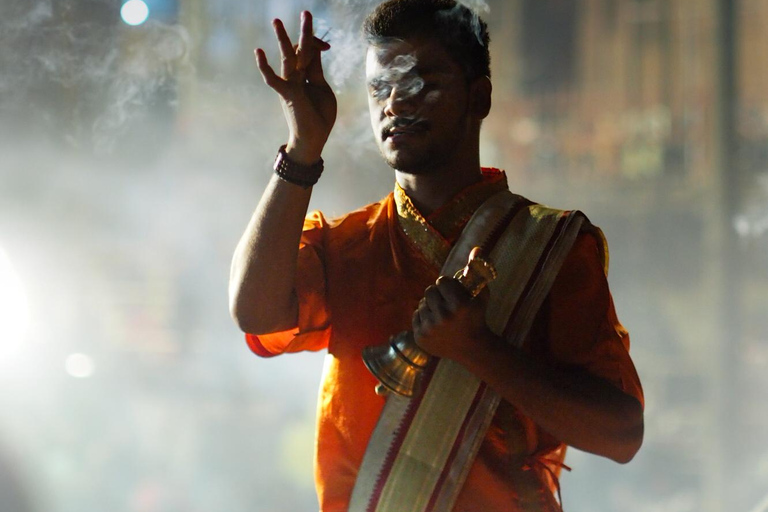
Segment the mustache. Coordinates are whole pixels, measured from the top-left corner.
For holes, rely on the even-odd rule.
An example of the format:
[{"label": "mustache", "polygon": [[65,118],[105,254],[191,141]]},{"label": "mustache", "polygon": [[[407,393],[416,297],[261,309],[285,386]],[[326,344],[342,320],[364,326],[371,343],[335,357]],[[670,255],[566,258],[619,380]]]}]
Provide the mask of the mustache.
[{"label": "mustache", "polygon": [[400,117],[394,119],[382,128],[382,135],[385,135],[395,129],[402,128],[427,128],[428,124],[426,120],[419,118],[412,118]]}]

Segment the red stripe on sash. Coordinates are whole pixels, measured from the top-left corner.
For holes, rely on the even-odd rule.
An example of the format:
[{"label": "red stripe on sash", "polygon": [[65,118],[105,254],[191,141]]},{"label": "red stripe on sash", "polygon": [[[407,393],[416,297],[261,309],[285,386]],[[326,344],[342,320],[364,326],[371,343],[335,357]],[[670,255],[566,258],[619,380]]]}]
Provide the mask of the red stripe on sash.
[{"label": "red stripe on sash", "polygon": [[518,299],[512,312],[509,317],[509,320],[503,334],[503,338],[509,340],[512,334],[510,330],[518,313],[520,308],[526,301],[526,297],[528,296],[549,256],[556,243],[560,238],[563,232],[568,220],[570,212],[563,212],[563,213],[545,247],[523,291]]},{"label": "red stripe on sash", "polygon": [[401,423],[398,427],[392,443],[389,448],[380,473],[377,478],[371,498],[365,512],[375,512],[379,502],[384,487],[387,481],[392,468],[412,422],[418,410],[439,361],[436,357],[432,360],[424,371],[420,393],[411,398]]},{"label": "red stripe on sash", "polygon": [[461,426],[447,459],[443,467],[443,470],[436,484],[429,502],[424,512],[431,512],[435,506],[441,490],[445,482],[465,436],[468,425],[477,408],[481,401],[481,399],[485,392],[487,385],[482,381]]}]

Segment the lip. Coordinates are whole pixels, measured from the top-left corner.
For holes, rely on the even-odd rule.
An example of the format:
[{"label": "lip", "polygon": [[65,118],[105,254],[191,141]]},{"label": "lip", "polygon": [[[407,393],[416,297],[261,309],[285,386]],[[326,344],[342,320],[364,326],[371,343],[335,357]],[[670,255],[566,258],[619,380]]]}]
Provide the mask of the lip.
[{"label": "lip", "polygon": [[387,134],[384,139],[384,143],[391,148],[406,147],[419,140],[426,130],[409,130],[407,131],[400,131]]},{"label": "lip", "polygon": [[423,123],[416,123],[412,125],[401,127],[387,128],[382,131],[382,139],[385,140],[390,139],[397,140],[406,138],[424,133],[427,129]]},{"label": "lip", "polygon": [[406,137],[416,135],[424,132],[423,130],[393,130],[387,134],[385,138],[390,138],[394,139]]}]

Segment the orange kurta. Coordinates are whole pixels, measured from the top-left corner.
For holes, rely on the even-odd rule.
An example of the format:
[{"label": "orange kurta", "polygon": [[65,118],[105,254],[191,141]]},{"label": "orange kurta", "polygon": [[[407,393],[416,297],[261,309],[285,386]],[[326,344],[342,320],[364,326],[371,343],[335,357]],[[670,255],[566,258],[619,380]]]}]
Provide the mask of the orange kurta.
[{"label": "orange kurta", "polygon": [[[385,343],[392,334],[410,328],[411,317],[425,289],[437,279],[440,268],[415,245],[421,240],[415,229],[441,233],[441,240],[449,247],[477,205],[507,183],[502,173],[485,170],[483,182],[472,186],[427,219],[422,218],[401,192],[328,223],[318,211],[307,217],[300,247],[296,286],[299,302],[299,325],[294,330],[266,335],[246,335],[247,343],[256,354],[267,357],[287,352],[328,349],[318,406],[315,473],[321,512],[345,512],[369,438],[385,402],[373,392],[377,382],[362,363],[361,352],[366,345]],[[628,353],[629,340],[626,332],[617,320],[595,238],[583,233],[576,241],[534,323],[526,348],[534,355],[557,365],[575,365],[604,379],[643,402],[640,383]],[[511,405],[502,401],[455,506],[454,511],[515,512],[526,510],[546,510],[553,505],[551,473],[545,468],[547,459],[560,460],[565,446],[517,412]],[[531,508],[532,495],[542,502],[540,508]]]}]

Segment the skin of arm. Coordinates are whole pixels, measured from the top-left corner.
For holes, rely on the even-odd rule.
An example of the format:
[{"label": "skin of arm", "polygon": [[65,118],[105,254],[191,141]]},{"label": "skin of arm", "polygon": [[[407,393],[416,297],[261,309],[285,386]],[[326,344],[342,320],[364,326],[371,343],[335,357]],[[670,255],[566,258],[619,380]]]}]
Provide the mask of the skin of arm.
[{"label": "skin of arm", "polygon": [[275,175],[271,179],[249,223],[236,248],[231,265],[229,291],[231,315],[242,331],[259,334],[288,329],[296,325],[298,316],[298,304],[294,289],[294,282],[299,244],[304,219],[308,207],[311,191],[284,181]]},{"label": "skin of arm", "polygon": [[[250,221],[235,250],[230,271],[229,298],[231,316],[243,331],[255,334],[262,334],[291,328],[297,325],[298,307],[295,291],[295,276],[300,237],[312,190],[285,181],[274,175],[269,183]],[[289,129],[289,140],[285,148],[289,159],[297,164],[310,165],[318,161],[336,119],[337,105],[336,99],[323,74],[320,53],[330,48],[329,44],[313,36],[312,15],[305,10],[301,16],[301,33],[297,46],[292,44],[281,21],[275,19],[273,23],[281,54],[281,74],[277,74],[268,63],[264,51],[260,49],[255,50],[256,61],[265,83],[278,94]]]},{"label": "skin of arm", "polygon": [[485,312],[488,296],[484,293],[473,300],[460,283],[452,278],[441,277],[435,285],[429,287],[413,318],[414,339],[425,350],[438,357],[446,357],[457,361],[498,392],[502,398],[512,404],[542,428],[563,442],[578,449],[606,457],[620,463],[629,462],[641,447],[643,436],[643,410],[641,404],[633,397],[622,392],[606,381],[581,370],[556,367],[534,359],[521,350],[511,346],[490,331],[485,322]]}]

